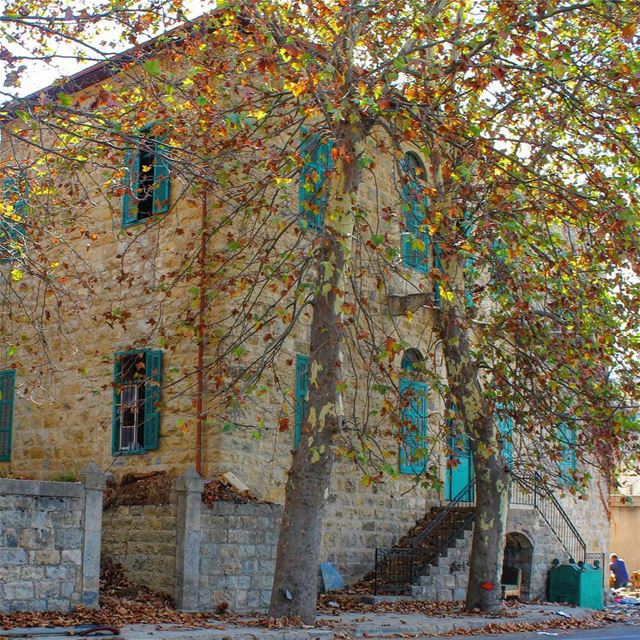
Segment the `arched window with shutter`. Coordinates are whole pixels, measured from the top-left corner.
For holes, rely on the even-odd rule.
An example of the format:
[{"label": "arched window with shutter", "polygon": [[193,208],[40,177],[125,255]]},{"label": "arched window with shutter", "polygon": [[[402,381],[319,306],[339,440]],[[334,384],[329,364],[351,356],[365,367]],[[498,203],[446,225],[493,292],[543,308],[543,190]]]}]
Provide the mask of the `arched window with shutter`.
[{"label": "arched window with shutter", "polygon": [[425,167],[416,154],[409,152],[404,155],[401,162],[402,178],[402,189],[401,194],[403,221],[402,248],[403,265],[426,274],[429,270],[429,236],[426,226],[426,216],[428,200],[424,193]]}]

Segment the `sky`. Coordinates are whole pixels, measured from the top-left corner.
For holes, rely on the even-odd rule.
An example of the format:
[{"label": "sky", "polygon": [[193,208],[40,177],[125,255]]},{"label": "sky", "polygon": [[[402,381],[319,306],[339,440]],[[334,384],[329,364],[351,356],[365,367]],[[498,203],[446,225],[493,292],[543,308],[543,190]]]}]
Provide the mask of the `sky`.
[{"label": "sky", "polygon": [[[98,23],[96,29],[87,30],[86,42],[103,50],[105,56],[101,57],[87,48],[74,43],[52,43],[50,51],[46,53],[48,60],[42,61],[42,55],[34,56],[35,42],[27,37],[20,42],[13,38],[15,24],[7,14],[9,4],[8,0],[0,0],[0,103],[6,102],[16,97],[22,97],[47,87],[60,78],[67,77],[93,65],[102,60],[131,47],[129,42],[119,42],[119,36],[123,31],[114,24],[104,21]],[[189,0],[185,4],[185,11],[188,18],[192,19],[213,8],[215,3],[204,0]],[[70,16],[88,7],[92,2],[72,0],[65,5]],[[3,49],[19,59],[14,67],[9,66],[3,58]],[[23,67],[19,75],[19,84],[13,84],[14,73],[18,67]],[[149,32],[140,37],[139,41],[142,42],[158,34]],[[89,56],[88,60],[82,61],[77,58],[79,54]],[[112,44],[102,47],[101,43],[108,39]],[[44,12],[46,0],[41,0],[40,7]],[[144,0],[142,4],[148,3]]]}]

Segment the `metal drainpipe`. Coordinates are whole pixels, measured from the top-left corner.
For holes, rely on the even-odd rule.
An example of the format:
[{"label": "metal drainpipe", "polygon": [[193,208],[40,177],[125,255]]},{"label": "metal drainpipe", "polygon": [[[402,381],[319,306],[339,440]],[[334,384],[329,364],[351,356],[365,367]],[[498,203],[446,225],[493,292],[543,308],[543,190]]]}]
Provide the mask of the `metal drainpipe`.
[{"label": "metal drainpipe", "polygon": [[196,409],[196,460],[195,464],[197,472],[202,476],[202,442],[203,420],[204,374],[204,357],[205,323],[204,317],[206,304],[205,284],[206,274],[206,226],[207,202],[205,193],[202,198],[201,215],[201,229],[200,246],[198,258],[200,284],[199,301],[198,349],[197,360],[197,386]]}]

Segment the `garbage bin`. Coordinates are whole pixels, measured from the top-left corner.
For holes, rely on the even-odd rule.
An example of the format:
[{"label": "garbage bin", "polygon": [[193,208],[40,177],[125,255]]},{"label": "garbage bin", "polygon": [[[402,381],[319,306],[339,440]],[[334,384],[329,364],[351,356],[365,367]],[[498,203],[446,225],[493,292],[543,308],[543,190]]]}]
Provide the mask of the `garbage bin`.
[{"label": "garbage bin", "polygon": [[604,607],[603,582],[603,576],[601,567],[581,563],[560,564],[554,563],[550,571],[549,586],[549,601],[554,602],[563,602],[601,611]]}]

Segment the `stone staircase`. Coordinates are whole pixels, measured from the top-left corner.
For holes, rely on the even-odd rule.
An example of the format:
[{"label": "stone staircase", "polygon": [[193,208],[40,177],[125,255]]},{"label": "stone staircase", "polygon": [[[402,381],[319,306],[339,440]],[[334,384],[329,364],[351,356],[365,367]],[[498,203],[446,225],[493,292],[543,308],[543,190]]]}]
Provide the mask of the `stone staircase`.
[{"label": "stone staircase", "polygon": [[[436,549],[433,544],[428,545],[429,551],[433,558],[430,563],[421,568],[418,583],[410,586],[410,594],[419,600],[444,602],[465,600],[468,581],[469,560],[473,530],[473,522],[466,524],[471,508],[458,507],[453,512],[446,526],[447,530],[460,529],[453,539],[445,549]],[[432,509],[432,514],[440,513],[443,508],[437,507]],[[436,531],[436,539],[441,537]]]},{"label": "stone staircase", "polygon": [[473,506],[450,506],[444,507],[433,507],[392,549],[378,549],[376,555],[376,593],[389,593],[403,591],[421,600],[434,601],[447,601],[463,599],[466,590],[473,523]]}]

